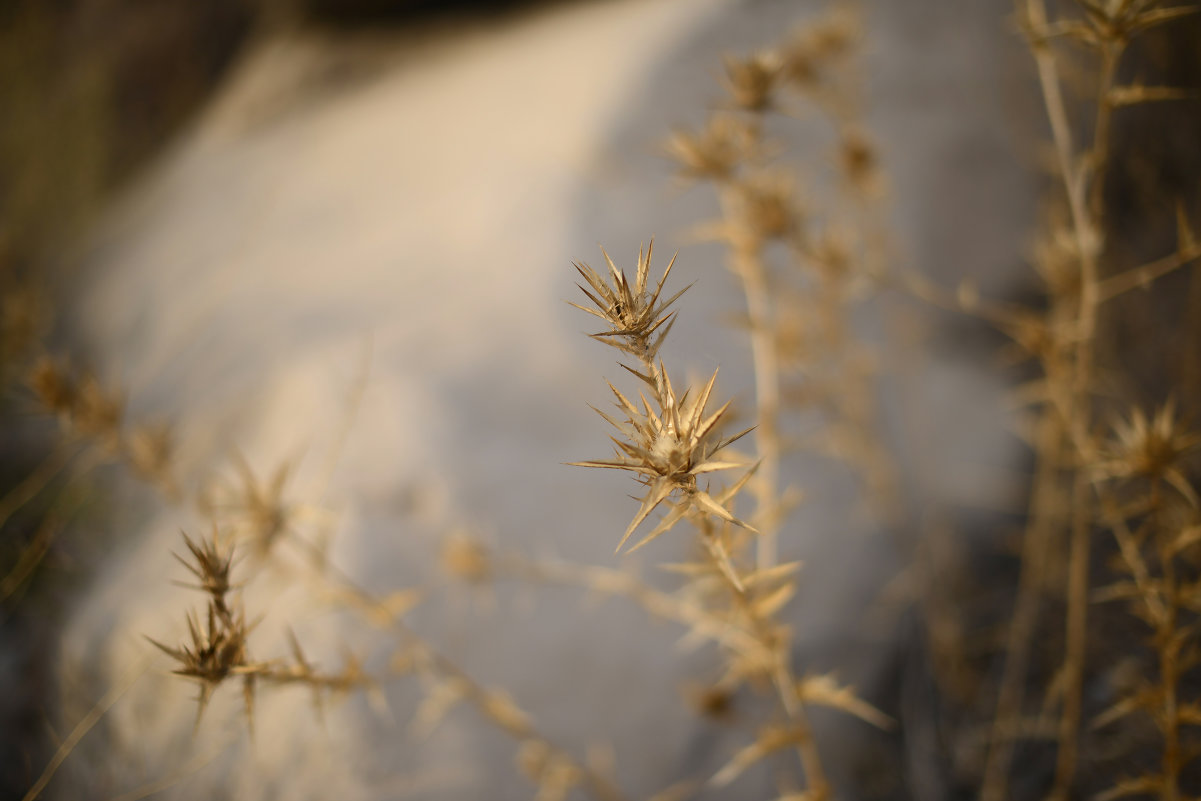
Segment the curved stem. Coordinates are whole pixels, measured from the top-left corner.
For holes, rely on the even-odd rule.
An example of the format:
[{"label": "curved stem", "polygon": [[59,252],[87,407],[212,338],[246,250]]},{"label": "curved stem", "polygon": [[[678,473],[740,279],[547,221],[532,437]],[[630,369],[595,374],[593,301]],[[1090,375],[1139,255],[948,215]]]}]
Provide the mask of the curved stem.
[{"label": "curved stem", "polygon": [[358,601],[358,608],[374,612],[372,620],[386,620],[388,625],[435,673],[454,682],[463,689],[465,699],[478,709],[485,719],[519,741],[536,743],[557,760],[581,777],[599,801],[626,801],[626,796],[611,780],[577,760],[538,731],[525,713],[502,715],[496,711],[502,707],[511,708],[506,697],[483,686],[405,623],[390,612],[382,602],[360,586],[354,579],[331,563],[320,549],[300,537],[292,537],[287,540],[303,547],[319,577],[336,582],[340,589],[348,593]]}]

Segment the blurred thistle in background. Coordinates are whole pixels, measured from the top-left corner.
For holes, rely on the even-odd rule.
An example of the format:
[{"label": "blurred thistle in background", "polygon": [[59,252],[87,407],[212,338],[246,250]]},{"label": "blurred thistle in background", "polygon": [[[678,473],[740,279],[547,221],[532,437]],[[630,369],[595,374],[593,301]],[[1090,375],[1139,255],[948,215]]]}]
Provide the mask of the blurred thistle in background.
[{"label": "blurred thistle in background", "polygon": [[[780,798],[1187,798],[1201,793],[1190,728],[1198,723],[1197,405],[1201,400],[1201,280],[1196,276],[1200,58],[1197,4],[1126,0],[810,3],[758,0],[593,1],[217,0],[199,3],[13,2],[0,9],[0,377],[4,381],[0,488],[0,795],[16,798]],[[604,395],[611,379],[613,458],[587,408]],[[578,333],[618,350],[622,371]],[[623,534],[639,553],[614,556]]]}]

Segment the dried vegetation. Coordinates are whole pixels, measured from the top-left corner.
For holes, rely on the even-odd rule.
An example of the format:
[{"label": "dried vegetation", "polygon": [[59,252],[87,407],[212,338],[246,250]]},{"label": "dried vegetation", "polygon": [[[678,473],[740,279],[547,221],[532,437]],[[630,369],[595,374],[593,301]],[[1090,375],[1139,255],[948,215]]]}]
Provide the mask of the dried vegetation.
[{"label": "dried vegetation", "polygon": [[[1027,308],[981,298],[970,284],[943,289],[892,259],[882,209],[887,183],[864,119],[857,66],[862,22],[843,5],[769,49],[725,60],[725,100],[697,130],[673,132],[664,145],[683,182],[713,190],[721,217],[698,226],[696,236],[720,242],[743,300],[737,328],[747,339],[754,370],[754,413],[740,424],[713,375],[693,386],[672,380],[666,348],[685,289],[668,288],[676,258],[656,274],[650,244],[627,273],[605,252],[601,269],[579,262],[580,309],[598,324],[591,338],[615,350],[630,388],[609,384],[614,408],[595,410],[610,425],[613,456],[577,462],[579,466],[628,472],[642,489],[628,526],[612,539],[617,550],[636,550],[666,535],[688,541],[691,559],[668,567],[676,586],[663,590],[619,569],[542,560],[500,551],[461,530],[446,535],[440,569],[452,581],[478,586],[504,579],[577,586],[628,599],[715,647],[721,670],[688,693],[698,712],[725,718],[737,698],[759,698],[744,718],[745,742],[698,782],[685,779],[656,797],[671,800],[730,786],[751,767],[768,760],[779,770],[779,801],[855,797],[859,790],[832,786],[809,714],[814,706],[829,706],[882,730],[899,723],[836,679],[796,663],[788,606],[803,578],[799,563],[779,561],[779,539],[800,496],[781,466],[788,453],[816,453],[839,460],[860,478],[865,505],[882,525],[902,525],[896,477],[874,406],[880,359],[875,346],[856,336],[850,320],[863,305],[896,294],[978,318],[1012,339],[1010,352],[1034,367],[1016,394],[1034,462],[1012,611],[998,647],[970,653],[963,638],[939,638],[937,621],[958,615],[936,591],[917,594],[945,707],[944,747],[960,732],[980,747],[955,748],[948,783],[987,799],[1151,796],[1170,801],[1197,796],[1201,587],[1201,514],[1195,482],[1201,435],[1194,430],[1199,367],[1188,362],[1146,402],[1112,337],[1133,304],[1157,303],[1161,282],[1180,277],[1201,255],[1186,197],[1177,202],[1175,247],[1145,263],[1123,263],[1105,182],[1114,170],[1117,116],[1138,115],[1145,104],[1193,100],[1192,88],[1143,83],[1128,76],[1122,58],[1140,37],[1187,22],[1197,8],[1140,0],[1078,0],[1048,9],[1043,0],[1017,0],[1016,18],[1033,54],[1054,146],[1053,184],[1031,258],[1042,287],[1038,303]],[[174,475],[170,427],[127,424],[120,395],[61,362],[41,358],[26,383],[45,412],[59,419],[69,447],[125,464],[174,503],[193,509],[211,533],[199,541],[184,534],[186,579],[204,598],[200,611],[182,613],[187,635],[146,632],[178,675],[198,685],[197,712],[228,685],[238,685],[252,726],[256,695],[284,684],[309,688],[317,713],[332,697],[361,692],[378,701],[384,683],[418,678],[424,698],[412,713],[414,730],[428,733],[454,704],[465,704],[515,741],[515,762],[543,801],[584,793],[603,800],[627,798],[606,761],[576,756],[549,739],[506,692],[477,682],[405,621],[424,595],[418,587],[373,595],[331,563],[316,533],[329,524],[325,513],[288,498],[286,464],[264,482],[237,456],[233,481],[188,491]],[[373,673],[352,653],[335,672],[317,668],[291,633],[289,653],[263,657],[254,648],[256,613],[243,608],[241,589],[285,549],[298,556],[316,593],[377,629],[391,654],[385,673]],[[785,160],[768,122],[823,125],[832,146],[806,172]],[[1142,631],[1143,640],[1105,643],[1109,623],[1121,616]],[[4,599],[30,573],[30,545],[0,584]],[[56,757],[26,799],[42,791],[66,754]],[[1054,768],[1024,771],[1018,752]],[[1198,310],[1195,272],[1184,319]],[[1177,331],[1155,330],[1166,343]]]}]

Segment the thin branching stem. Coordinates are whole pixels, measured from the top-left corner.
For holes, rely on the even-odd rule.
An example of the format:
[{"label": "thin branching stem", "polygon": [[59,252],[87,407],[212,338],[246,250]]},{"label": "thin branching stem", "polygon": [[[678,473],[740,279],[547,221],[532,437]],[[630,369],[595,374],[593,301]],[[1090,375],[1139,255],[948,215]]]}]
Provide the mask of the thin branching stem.
[{"label": "thin branching stem", "polygon": [[577,587],[630,599],[654,616],[688,626],[690,630],[726,647],[736,650],[748,651],[762,648],[759,640],[741,629],[733,627],[697,604],[656,589],[628,572],[590,565],[579,565],[561,561],[533,560],[517,555],[503,554],[493,558],[493,566],[501,574],[507,573],[519,579]]},{"label": "thin branching stem", "polygon": [[[1100,302],[1098,256],[1104,249],[1103,179],[1108,155],[1112,104],[1109,99],[1121,51],[1120,42],[1105,42],[1101,51],[1102,66],[1092,144],[1088,154],[1088,174],[1078,162],[1061,86],[1055,51],[1041,35],[1048,22],[1044,0],[1025,0],[1024,12],[1068,204],[1080,266],[1080,290],[1074,346],[1070,401],[1065,421],[1077,443],[1086,443],[1090,429],[1093,350]],[[1055,779],[1051,794],[1053,799],[1066,799],[1075,775],[1079,736],[1088,613],[1089,571],[1093,520],[1091,480],[1083,470],[1078,470],[1073,482],[1068,565],[1063,698]]]},{"label": "thin branching stem", "polygon": [[1181,718],[1178,698],[1180,642],[1178,635],[1180,590],[1178,586],[1171,535],[1163,524],[1160,513],[1163,499],[1162,480],[1157,478],[1152,481],[1148,523],[1152,529],[1151,535],[1157,545],[1161,574],[1161,594],[1164,610],[1155,638],[1159,662],[1161,690],[1163,694],[1161,727],[1164,744],[1162,758],[1162,782],[1161,801],[1178,801],[1180,794],[1179,779],[1184,762],[1180,739]]},{"label": "thin branching stem", "polygon": [[332,563],[319,548],[301,537],[295,536],[286,540],[300,546],[305,552],[318,577],[335,583],[338,589],[356,598],[355,608],[371,613],[372,622],[387,621],[387,627],[395,633],[417,658],[418,662],[424,665],[440,677],[451,681],[462,690],[464,699],[473,705],[485,719],[521,743],[536,743],[555,759],[577,773],[599,801],[626,801],[626,796],[611,780],[578,760],[541,733],[524,713],[503,716],[495,714],[500,696],[480,683],[388,609],[384,603],[362,587],[351,577]]},{"label": "thin branching stem", "polygon": [[1059,499],[1054,479],[1062,445],[1062,429],[1053,415],[1042,415],[1036,442],[1037,463],[1029,507],[1030,519],[1024,531],[1018,589],[1012,620],[1007,637],[1006,656],[996,704],[980,799],[984,801],[1004,801],[1007,797],[1007,783],[1013,755],[1014,739],[1011,735],[1021,718],[1030,652],[1048,560],[1048,549]]},{"label": "thin branching stem", "polygon": [[[780,404],[780,365],[767,267],[763,260],[762,243],[752,230],[740,230],[732,247],[732,270],[740,281],[746,303],[755,386],[756,422],[755,442],[760,466],[753,489],[757,504],[756,524],[760,531],[756,549],[756,564],[759,569],[766,569],[776,564],[778,557],[778,525],[781,446],[779,430]],[[725,218],[730,225],[735,225],[736,186],[726,183],[718,188]]]},{"label": "thin branching stem", "polygon": [[739,264],[738,272],[743,284],[750,324],[750,334],[755,377],[757,418],[756,442],[761,465],[755,490],[759,501],[759,525],[762,531],[757,550],[757,567],[763,570],[777,563],[780,454],[779,417],[780,403],[779,359],[774,331],[766,270],[757,247],[746,246],[736,257]]},{"label": "thin branching stem", "polygon": [[[770,679],[780,704],[797,736],[796,749],[804,769],[808,794],[816,801],[823,801],[830,797],[830,788],[816,740],[809,722],[805,704],[798,691],[796,677],[792,669],[786,645],[773,630],[771,622],[760,613],[744,584],[724,570],[719,569],[715,572],[722,577],[737,609],[744,614],[750,622],[750,630],[759,641],[762,648],[774,655]],[[717,534],[710,519],[701,517],[699,534],[706,543],[715,541]],[[718,555],[711,554],[717,568]]]}]

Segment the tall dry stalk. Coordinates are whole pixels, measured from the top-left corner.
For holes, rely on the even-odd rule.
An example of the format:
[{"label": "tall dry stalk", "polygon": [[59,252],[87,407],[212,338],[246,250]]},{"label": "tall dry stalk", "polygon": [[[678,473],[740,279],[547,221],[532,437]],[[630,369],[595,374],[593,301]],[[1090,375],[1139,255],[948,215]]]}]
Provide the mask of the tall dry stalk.
[{"label": "tall dry stalk", "polygon": [[[1195,8],[1166,8],[1157,3],[1121,0],[1105,3],[1077,2],[1078,13],[1049,18],[1044,0],[1018,0],[1018,17],[1034,57],[1053,141],[1067,222],[1050,217],[1038,266],[1047,287],[1048,305],[1041,322],[1033,314],[1012,330],[1040,364],[1043,374],[1035,451],[1037,463],[1022,554],[1022,571],[980,797],[989,801],[1006,797],[1016,726],[1021,717],[1034,622],[1048,567],[1048,550],[1059,529],[1057,521],[1066,520],[1067,562],[1064,580],[1066,604],[1063,663],[1054,690],[1059,701],[1058,746],[1051,798],[1066,799],[1071,795],[1077,770],[1088,647],[1094,542],[1109,496],[1109,486],[1097,480],[1105,455],[1095,431],[1098,414],[1096,347],[1101,306],[1137,284],[1144,285],[1200,256],[1194,244],[1183,239],[1178,251],[1165,259],[1122,272],[1105,263],[1110,235],[1105,204],[1105,181],[1112,157],[1111,134],[1114,112],[1125,106],[1186,96],[1177,89],[1118,83],[1120,63],[1130,41],[1145,30],[1196,12]],[[1074,132],[1062,74],[1066,42],[1083,47],[1094,60],[1093,120],[1080,137]],[[1175,798],[1175,769],[1164,770],[1173,777],[1164,784],[1163,798]],[[1156,624],[1173,629],[1176,617],[1170,615]],[[1170,736],[1164,740],[1167,752],[1178,753]],[[1171,581],[1170,558],[1165,565],[1164,581]],[[1128,541],[1123,550],[1129,560],[1133,547]],[[1167,669],[1162,680],[1175,684]]]},{"label": "tall dry stalk", "polygon": [[[610,383],[616,402],[617,416],[596,410],[616,430],[614,459],[577,462],[579,466],[630,472],[646,488],[639,508],[618,543],[619,550],[657,509],[664,508],[662,516],[631,549],[641,548],[686,522],[692,527],[701,557],[681,570],[708,609],[700,620],[713,619],[739,637],[725,639],[725,673],[718,686],[729,692],[745,684],[772,687],[782,719],[761,730],[755,740],[712,776],[711,783],[724,787],[754,763],[783,748],[795,747],[803,767],[807,798],[826,799],[832,794],[807,711],[808,701],[833,705],[877,723],[888,721],[845,689],[797,678],[791,662],[789,630],[779,614],[795,591],[794,563],[759,568],[750,554],[762,533],[733,514],[739,496],[762,464],[747,464],[727,450],[751,429],[723,437],[719,431],[730,406],[728,402],[711,412],[707,409],[716,383],[716,373],[702,386],[675,390],[660,352],[678,312],[668,310],[684,290],[663,298],[663,288],[675,262],[674,257],[657,283],[650,280],[652,247],[640,254],[632,281],[605,253],[607,269],[601,273],[582,263],[576,266],[585,283],[579,286],[593,305],[572,304],[604,322],[604,329],[590,336],[624,354],[636,364],[621,365],[645,386],[636,403]],[[741,474],[723,489],[712,488],[710,478],[730,471]]]},{"label": "tall dry stalk", "polygon": [[[884,273],[884,236],[878,204],[882,184],[875,151],[866,135],[856,100],[860,88],[854,66],[862,33],[860,15],[853,3],[842,3],[774,46],[740,57],[727,57],[725,67],[726,101],[697,132],[676,131],[666,145],[685,182],[709,184],[719,202],[721,218],[698,229],[699,235],[719,241],[727,248],[727,265],[742,291],[755,389],[755,446],[760,468],[750,487],[757,503],[751,521],[762,533],[757,545],[757,565],[762,570],[778,562],[778,533],[796,501],[781,479],[782,461],[791,450],[814,450],[844,461],[862,475],[880,509],[890,509],[895,501],[889,460],[878,438],[873,405],[874,353],[847,331],[852,313]],[[766,133],[771,123],[788,120],[800,104],[813,112],[833,145],[827,161],[807,158],[808,172],[779,158],[785,148]],[[816,413],[825,423],[816,439],[799,439],[786,423],[801,412]],[[832,200],[822,208],[813,207],[807,184],[825,183]]]}]

